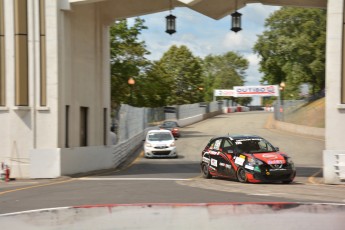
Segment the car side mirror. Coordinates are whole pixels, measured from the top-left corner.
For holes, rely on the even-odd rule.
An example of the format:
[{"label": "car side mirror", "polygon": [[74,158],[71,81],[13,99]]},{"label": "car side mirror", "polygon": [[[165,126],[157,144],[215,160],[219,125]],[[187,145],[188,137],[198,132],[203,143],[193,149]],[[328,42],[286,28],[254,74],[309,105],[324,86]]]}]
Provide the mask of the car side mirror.
[{"label": "car side mirror", "polygon": [[279,147],[275,147],[275,150],[278,151],[280,150]]}]

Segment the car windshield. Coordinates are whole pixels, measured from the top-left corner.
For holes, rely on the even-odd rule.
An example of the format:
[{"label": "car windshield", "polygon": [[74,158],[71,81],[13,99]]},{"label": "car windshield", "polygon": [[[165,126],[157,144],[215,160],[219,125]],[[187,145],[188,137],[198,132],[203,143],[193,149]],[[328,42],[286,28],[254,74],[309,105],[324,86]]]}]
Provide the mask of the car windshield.
[{"label": "car windshield", "polygon": [[235,143],[239,152],[242,153],[244,152],[249,153],[271,152],[276,152],[275,148],[268,142],[266,140],[257,138],[252,138],[254,139],[241,139],[235,140]]},{"label": "car windshield", "polygon": [[167,133],[150,133],[148,136],[148,140],[151,141],[162,141],[173,140],[173,138],[171,134]]},{"label": "car windshield", "polygon": [[162,127],[168,128],[172,128],[177,126],[175,122],[164,122],[162,125]]}]

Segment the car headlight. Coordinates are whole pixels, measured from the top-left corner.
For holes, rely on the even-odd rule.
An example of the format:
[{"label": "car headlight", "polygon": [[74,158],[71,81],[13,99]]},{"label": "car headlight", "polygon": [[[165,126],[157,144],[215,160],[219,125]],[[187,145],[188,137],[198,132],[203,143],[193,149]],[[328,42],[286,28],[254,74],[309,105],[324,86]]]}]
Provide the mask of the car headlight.
[{"label": "car headlight", "polygon": [[261,165],[263,165],[263,162],[255,158],[248,158],[248,164],[252,166]]},{"label": "car headlight", "polygon": [[152,144],[150,143],[146,143],[145,146],[148,147],[152,147]]},{"label": "car headlight", "polygon": [[287,157],[286,160],[287,164],[291,165],[292,168],[294,168],[294,163],[290,157]]},{"label": "car headlight", "polygon": [[173,142],[170,144],[170,148],[171,147],[175,146],[175,142]]}]

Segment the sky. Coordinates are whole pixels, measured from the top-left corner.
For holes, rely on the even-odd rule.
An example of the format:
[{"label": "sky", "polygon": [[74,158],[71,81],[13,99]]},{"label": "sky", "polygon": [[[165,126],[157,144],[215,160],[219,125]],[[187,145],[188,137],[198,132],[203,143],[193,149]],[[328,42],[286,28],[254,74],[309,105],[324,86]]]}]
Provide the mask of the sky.
[{"label": "sky", "polygon": [[[172,10],[172,14],[176,16],[176,33],[170,35],[165,32],[165,17],[171,13],[168,11],[142,16],[148,29],[143,31],[139,38],[140,40],[144,40],[147,47],[147,50],[152,53],[146,57],[151,60],[159,60],[166,51],[173,45],[184,45],[188,47],[194,55],[202,58],[208,55],[219,55],[231,51],[237,52],[249,61],[249,67],[246,72],[245,81],[245,85],[251,86],[260,85],[260,81],[262,74],[258,71],[260,58],[251,50],[256,42],[257,38],[265,29],[265,20],[269,15],[280,8],[278,7],[259,4],[249,4],[238,10],[242,15],[242,30],[237,33],[230,30],[231,24],[231,20],[230,15],[219,20],[215,20],[187,8],[176,8]],[[134,22],[132,18],[129,23]]]}]

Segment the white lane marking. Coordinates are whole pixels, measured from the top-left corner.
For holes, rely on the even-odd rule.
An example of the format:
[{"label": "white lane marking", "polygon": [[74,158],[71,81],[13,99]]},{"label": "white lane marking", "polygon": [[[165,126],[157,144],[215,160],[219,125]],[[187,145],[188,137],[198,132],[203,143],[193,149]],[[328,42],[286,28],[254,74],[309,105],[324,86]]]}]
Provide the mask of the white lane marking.
[{"label": "white lane marking", "polygon": [[247,195],[260,196],[273,196],[278,195],[278,196],[282,195],[286,195],[286,193],[255,193],[251,194],[247,194]]},{"label": "white lane marking", "polygon": [[103,178],[89,177],[85,177],[83,178],[79,178],[79,180],[83,180],[98,181],[103,181],[101,180],[108,181],[127,181],[125,180],[132,181],[130,180],[135,181],[188,181],[192,179],[171,178]]}]

